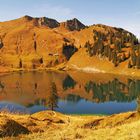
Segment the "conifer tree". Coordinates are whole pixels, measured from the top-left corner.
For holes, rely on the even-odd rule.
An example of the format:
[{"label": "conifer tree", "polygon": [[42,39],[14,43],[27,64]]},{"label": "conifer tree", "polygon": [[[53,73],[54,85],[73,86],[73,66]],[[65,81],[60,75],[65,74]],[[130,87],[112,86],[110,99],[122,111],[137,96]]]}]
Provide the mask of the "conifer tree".
[{"label": "conifer tree", "polygon": [[140,54],[138,54],[138,56],[136,58],[136,65],[137,69],[140,69]]},{"label": "conifer tree", "polygon": [[35,40],[34,42],[34,49],[36,52],[37,48],[37,44]]},{"label": "conifer tree", "polygon": [[22,68],[23,67],[21,58],[19,61],[19,68]]},{"label": "conifer tree", "polygon": [[131,61],[129,61],[128,64],[128,68],[132,68]]},{"label": "conifer tree", "polygon": [[135,66],[136,66],[136,54],[134,48],[132,51],[131,57],[132,61],[132,65]]}]

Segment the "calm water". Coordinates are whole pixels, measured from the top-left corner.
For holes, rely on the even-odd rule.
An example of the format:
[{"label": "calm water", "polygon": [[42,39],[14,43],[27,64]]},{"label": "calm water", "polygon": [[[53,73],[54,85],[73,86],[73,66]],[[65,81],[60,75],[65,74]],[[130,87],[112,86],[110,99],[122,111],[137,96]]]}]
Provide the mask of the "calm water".
[{"label": "calm water", "polygon": [[[136,110],[139,104],[138,104],[140,97],[140,80],[132,79],[125,77],[115,77],[110,75],[100,74],[90,74],[74,72],[69,74],[65,73],[45,72],[30,72],[26,73],[14,73],[9,75],[1,76],[0,79],[0,111],[6,111],[22,113],[29,113],[31,114],[40,111],[48,109],[49,104],[59,106],[54,109],[62,113],[73,114],[111,114],[130,111]],[[52,89],[52,83],[54,83],[57,89],[57,94],[54,99],[51,93]]]}]

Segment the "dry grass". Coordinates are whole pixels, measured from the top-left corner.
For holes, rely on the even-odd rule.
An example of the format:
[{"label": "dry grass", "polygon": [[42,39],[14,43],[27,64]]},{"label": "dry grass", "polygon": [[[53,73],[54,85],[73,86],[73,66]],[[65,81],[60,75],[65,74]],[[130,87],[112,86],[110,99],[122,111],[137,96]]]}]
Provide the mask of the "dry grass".
[{"label": "dry grass", "polygon": [[[8,140],[12,139],[14,140],[18,139],[25,140],[129,140],[131,139],[135,140],[139,140],[140,134],[139,130],[140,126],[140,119],[139,121],[140,115],[136,112],[131,112],[120,114],[109,116],[75,116],[65,115],[55,112],[47,111],[43,111],[45,112],[41,112],[31,115],[18,115],[4,114],[0,114],[0,122],[10,122],[9,124],[14,121],[13,126],[9,125],[7,125],[8,129],[7,130],[9,131],[5,131],[5,127],[2,127],[4,123],[0,123],[3,131],[6,132],[3,139]],[[11,135],[9,132],[12,132],[12,130],[21,133],[12,133],[17,137],[11,137]],[[21,128],[25,128],[29,131],[25,131],[25,130],[21,132]],[[8,136],[9,133],[10,137],[4,137]],[[16,128],[18,128],[18,130],[16,131]],[[17,126],[18,123],[18,127],[15,126]],[[24,133],[26,134],[21,134]]]},{"label": "dry grass", "polygon": [[[100,58],[96,56],[90,57],[88,56],[85,48],[83,48],[81,49],[73,55],[67,64],[66,68],[68,69],[66,70],[75,70],[82,71],[88,73],[105,73],[109,74],[124,75],[135,77],[140,77],[140,71],[136,69],[128,69],[127,64],[128,64],[128,60],[124,61],[125,62],[120,63],[118,67],[114,67],[113,63],[112,63],[106,59]],[[78,60],[80,61],[77,61]]]}]

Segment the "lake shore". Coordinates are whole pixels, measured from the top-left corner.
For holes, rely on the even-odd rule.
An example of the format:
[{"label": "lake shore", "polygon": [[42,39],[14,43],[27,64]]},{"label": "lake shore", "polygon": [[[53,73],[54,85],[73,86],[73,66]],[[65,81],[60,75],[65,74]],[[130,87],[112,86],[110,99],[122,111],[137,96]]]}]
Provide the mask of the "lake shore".
[{"label": "lake shore", "polygon": [[42,140],[40,139],[47,140],[60,140],[65,139],[74,140],[78,139],[87,140],[91,140],[95,139],[96,140],[100,140],[104,139],[105,140],[109,139],[112,140],[116,140],[125,138],[126,140],[133,139],[137,140],[139,138],[140,134],[139,130],[140,126],[140,116],[138,112],[130,112],[124,113],[108,116],[89,116],[65,115],[57,112],[51,111],[44,111],[29,115],[23,115],[3,113],[0,114],[1,130],[1,135],[0,135],[4,140],[11,139],[20,139],[24,140],[28,139],[37,140],[35,139]]},{"label": "lake shore", "polygon": [[133,71],[132,69],[128,71],[124,72],[126,71],[108,71],[97,69],[95,69],[91,67],[90,68],[86,67],[69,67],[62,65],[57,67],[43,68],[44,67],[33,69],[24,69],[12,68],[4,67],[0,66],[0,76],[1,76],[13,73],[14,72],[33,72],[46,71],[61,72],[77,72],[88,73],[92,74],[93,72],[93,74],[97,73],[110,74],[116,76],[127,76],[131,78],[135,78],[139,79],[140,77],[140,71],[135,69]]}]

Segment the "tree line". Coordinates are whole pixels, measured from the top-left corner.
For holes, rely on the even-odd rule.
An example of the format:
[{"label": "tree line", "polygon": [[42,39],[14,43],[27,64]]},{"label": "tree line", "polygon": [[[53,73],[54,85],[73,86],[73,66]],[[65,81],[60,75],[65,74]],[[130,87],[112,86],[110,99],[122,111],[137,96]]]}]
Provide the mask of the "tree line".
[{"label": "tree line", "polygon": [[[138,39],[132,34],[127,32],[122,29],[122,30],[119,28],[114,28],[118,31],[115,33],[111,32],[105,33],[99,31],[93,30],[93,42],[95,43],[91,43],[88,41],[86,42],[84,46],[86,49],[86,51],[90,57],[95,56],[99,56],[99,58],[106,58],[113,63],[116,68],[121,62],[123,62],[128,59],[131,58],[131,60],[128,64],[128,68],[130,68],[137,65],[137,69],[138,68],[140,67],[140,47],[138,41]],[[123,47],[124,48],[128,48],[127,44],[131,45],[131,48],[133,48],[129,51],[124,51]],[[136,51],[137,50],[139,51]]]}]

